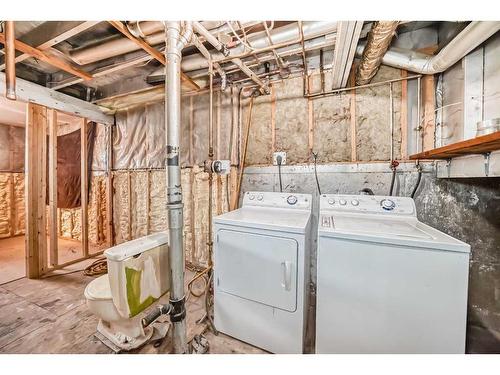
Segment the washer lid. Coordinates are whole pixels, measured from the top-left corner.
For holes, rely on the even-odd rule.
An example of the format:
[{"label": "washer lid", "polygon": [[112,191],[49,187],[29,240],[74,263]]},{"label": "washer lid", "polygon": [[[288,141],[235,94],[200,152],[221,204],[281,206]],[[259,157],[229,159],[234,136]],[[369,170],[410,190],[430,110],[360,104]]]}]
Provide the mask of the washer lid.
[{"label": "washer lid", "polygon": [[214,218],[214,224],[222,224],[263,229],[276,230],[295,233],[305,233],[306,228],[310,219],[311,214],[309,210],[288,209],[284,209],[261,207],[242,207],[242,208],[220,215]]},{"label": "washer lid", "polygon": [[409,245],[417,247],[463,252],[470,253],[470,245],[463,242],[420,222],[415,218],[396,218],[380,217],[380,215],[343,215],[339,214],[333,215],[324,214],[320,216],[319,233],[320,236],[327,236],[340,237],[349,239],[388,243],[400,245]]}]

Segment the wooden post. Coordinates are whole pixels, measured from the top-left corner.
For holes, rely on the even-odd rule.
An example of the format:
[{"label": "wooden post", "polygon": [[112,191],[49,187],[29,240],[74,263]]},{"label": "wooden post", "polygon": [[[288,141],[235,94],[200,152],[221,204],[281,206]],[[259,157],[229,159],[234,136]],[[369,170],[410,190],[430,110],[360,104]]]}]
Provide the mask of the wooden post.
[{"label": "wooden post", "polygon": [[26,276],[29,278],[38,278],[46,271],[47,267],[46,205],[46,127],[47,123],[46,112],[46,108],[37,104],[27,103],[26,139],[25,192],[26,234],[25,240],[26,242],[25,250],[26,258]]},{"label": "wooden post", "polygon": [[127,203],[128,223],[128,240],[130,241],[132,238],[132,210],[131,203],[132,199],[131,195],[131,175],[130,170],[127,170]]},{"label": "wooden post", "polygon": [[276,90],[274,85],[271,85],[270,90],[271,88],[271,138],[272,146],[271,151],[272,153],[276,152]]},{"label": "wooden post", "polygon": [[[350,121],[351,155],[351,159],[352,163],[357,161],[357,131],[356,127],[357,123],[356,114],[356,90],[350,90]],[[351,86],[355,86],[355,78],[356,64],[353,64],[351,72],[350,80]]]},{"label": "wooden post", "polygon": [[49,244],[50,254],[50,262],[51,266],[56,266],[58,263],[58,246],[57,223],[57,112],[53,109],[48,109],[47,112],[48,127],[49,133],[49,169],[48,173],[49,177],[49,214],[50,218],[49,225],[49,236],[50,240]]},{"label": "wooden post", "polygon": [[422,79],[422,90],[423,112],[423,119],[422,146],[422,151],[433,150],[435,146],[434,142],[435,132],[435,98],[434,75],[425,75]]},{"label": "wooden post", "polygon": [[82,248],[84,257],[87,257],[89,253],[88,242],[88,175],[87,156],[88,158],[87,147],[88,140],[87,131],[87,121],[84,117],[81,120],[81,234]]},{"label": "wooden post", "polygon": [[[314,148],[314,104],[312,99],[311,98],[307,98],[308,106],[308,146],[309,152],[312,152]],[[306,79],[307,85],[307,92],[311,92],[311,82],[313,79],[312,75],[309,79]],[[304,72],[305,75],[308,72]]]},{"label": "wooden post", "polygon": [[242,180],[246,159],[249,135],[252,117],[252,112],[254,100],[253,95],[250,100],[249,108],[248,112],[247,125],[245,132],[245,138],[243,144],[243,149],[241,158],[240,169],[234,197],[232,199],[231,210],[237,209],[239,202],[239,197],[241,189]]},{"label": "wooden post", "polygon": [[[400,117],[401,121],[401,160],[408,160],[408,127],[407,122],[408,118],[408,105],[407,100],[408,88],[408,84],[407,80],[400,81],[402,85],[401,104],[401,113]],[[407,75],[407,70],[401,70],[401,77],[406,79]]]},{"label": "wooden post", "polygon": [[113,125],[107,125],[108,132],[107,153],[106,174],[107,172],[106,185],[106,203],[107,221],[108,247],[112,247],[114,244],[113,216],[113,177],[112,173],[113,151]]}]

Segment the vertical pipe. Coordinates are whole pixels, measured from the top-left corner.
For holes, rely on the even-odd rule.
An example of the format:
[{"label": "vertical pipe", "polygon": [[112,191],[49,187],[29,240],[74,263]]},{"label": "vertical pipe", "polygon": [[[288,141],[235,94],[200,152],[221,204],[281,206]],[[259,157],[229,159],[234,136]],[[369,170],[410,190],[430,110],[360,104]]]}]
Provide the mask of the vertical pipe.
[{"label": "vertical pipe", "polygon": [[390,133],[391,131],[390,140],[391,144],[390,145],[390,157],[391,163],[394,159],[394,148],[393,150],[394,142],[394,131],[393,110],[393,86],[392,81],[389,85],[389,98],[390,104],[389,102],[390,128]]},{"label": "vertical pipe", "polygon": [[421,115],[421,77],[418,77],[417,80],[417,125],[415,131],[416,136],[415,137],[415,142],[416,152],[419,153],[420,151],[420,137]]},{"label": "vertical pipe", "polygon": [[6,72],[6,98],[12,100],[16,100],[16,83],[15,60],[15,34],[14,21],[5,21],[5,37],[6,41],[5,45],[6,65],[5,74]]},{"label": "vertical pipe", "polygon": [[180,38],[180,21],[167,21],[166,26],[166,75],[165,94],[166,112],[165,116],[166,122],[166,161],[167,189],[166,194],[167,202],[169,237],[169,256],[171,276],[170,291],[170,299],[174,312],[170,317],[173,324],[173,345],[175,353],[187,353],[186,324],[185,318],[184,271],[183,234],[182,232],[183,213],[180,161],[179,153],[180,149],[180,117],[181,95],[181,50],[178,46]]},{"label": "vertical pipe", "polygon": [[[210,164],[209,179],[208,177],[209,187],[208,222],[208,237],[207,241],[208,251],[208,267],[211,268],[212,266],[212,254],[213,246],[212,233],[213,197],[213,175],[211,166]],[[213,144],[213,65],[210,59],[209,72],[209,134],[208,141],[209,139],[208,155],[209,163],[211,163],[214,155]]]}]

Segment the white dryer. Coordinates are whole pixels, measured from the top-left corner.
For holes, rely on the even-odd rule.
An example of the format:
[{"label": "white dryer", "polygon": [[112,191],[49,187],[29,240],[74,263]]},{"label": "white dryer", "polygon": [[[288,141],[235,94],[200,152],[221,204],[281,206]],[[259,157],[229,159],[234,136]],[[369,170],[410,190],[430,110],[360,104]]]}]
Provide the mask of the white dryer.
[{"label": "white dryer", "polygon": [[320,215],[318,228],[316,342],[316,353],[465,353],[465,343],[469,258],[470,246],[418,221],[414,202],[411,198],[378,196],[322,195],[320,199]]},{"label": "white dryer", "polygon": [[217,330],[248,343],[274,353],[302,353],[305,332],[308,295],[311,207],[312,196],[308,194],[298,194],[267,192],[248,192],[244,194],[242,208],[214,217],[214,279],[215,291],[214,322]]}]

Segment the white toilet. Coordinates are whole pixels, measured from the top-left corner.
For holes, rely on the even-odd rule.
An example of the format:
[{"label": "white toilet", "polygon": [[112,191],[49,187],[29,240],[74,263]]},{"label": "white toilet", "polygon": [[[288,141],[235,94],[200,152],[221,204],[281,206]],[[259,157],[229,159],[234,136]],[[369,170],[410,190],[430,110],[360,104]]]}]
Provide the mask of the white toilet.
[{"label": "white toilet", "polygon": [[98,324],[97,331],[119,348],[126,350],[138,348],[150,339],[153,333],[152,327],[143,328],[141,322],[144,310],[156,301],[169,290],[168,234],[164,233],[156,233],[109,248],[104,253],[107,259],[108,273],[95,279],[87,285],[84,293],[89,310],[100,318]]}]

